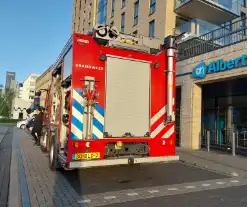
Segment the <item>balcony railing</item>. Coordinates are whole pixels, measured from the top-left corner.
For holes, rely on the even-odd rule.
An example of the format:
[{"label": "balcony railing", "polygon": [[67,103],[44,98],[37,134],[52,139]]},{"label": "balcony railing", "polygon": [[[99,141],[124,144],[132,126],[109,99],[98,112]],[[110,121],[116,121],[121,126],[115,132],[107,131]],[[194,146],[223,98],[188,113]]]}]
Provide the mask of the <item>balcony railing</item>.
[{"label": "balcony railing", "polygon": [[230,21],[240,16],[240,9],[241,5],[239,0],[176,0],[175,8],[175,12],[183,16],[191,18],[196,18],[215,24],[221,24],[225,22]]},{"label": "balcony railing", "polygon": [[217,29],[200,36],[196,37],[193,38],[183,42],[178,45],[178,61],[180,61],[206,53],[216,50],[220,48],[224,47],[247,40],[247,28],[246,26],[247,18],[243,19],[241,19],[237,20],[230,24],[230,23]]},{"label": "balcony railing", "polygon": [[186,32],[190,33],[192,36],[197,37],[209,32],[213,30],[215,30],[221,27],[221,26],[216,25],[208,23],[208,22],[203,21],[199,19],[193,19],[193,20],[186,22],[183,24],[174,29],[174,34],[177,35],[182,34],[180,33]]}]

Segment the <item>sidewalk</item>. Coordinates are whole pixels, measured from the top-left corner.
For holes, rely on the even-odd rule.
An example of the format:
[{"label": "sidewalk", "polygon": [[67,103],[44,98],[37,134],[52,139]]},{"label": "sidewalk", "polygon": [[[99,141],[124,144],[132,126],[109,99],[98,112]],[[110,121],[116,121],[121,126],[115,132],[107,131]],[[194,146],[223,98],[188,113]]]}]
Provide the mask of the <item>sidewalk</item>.
[{"label": "sidewalk", "polygon": [[[19,206],[17,202],[21,197],[22,204],[20,205],[24,207],[59,206],[82,206],[76,201],[84,199],[78,195],[65,178],[63,177],[61,172],[57,171],[51,171],[49,167],[48,154],[43,153],[40,148],[40,147],[33,145],[33,141],[31,137],[25,132],[18,129],[14,129],[14,140],[17,141],[17,153],[18,157],[13,155],[12,159],[11,164],[16,171],[16,167],[14,165],[19,165],[18,168],[19,173],[18,175],[20,188],[19,195],[15,195],[19,193],[10,192],[9,201],[9,206],[14,207]],[[13,186],[11,190],[15,192],[14,186],[18,189],[18,185],[15,178],[10,181],[10,186]],[[11,178],[16,177],[12,171]]]},{"label": "sidewalk", "polygon": [[199,150],[188,150],[180,148],[177,148],[177,152],[180,157],[180,161],[203,168],[207,168],[207,169],[215,171],[232,176],[234,176],[247,177],[247,158],[225,154],[218,152],[210,151],[210,152]]}]

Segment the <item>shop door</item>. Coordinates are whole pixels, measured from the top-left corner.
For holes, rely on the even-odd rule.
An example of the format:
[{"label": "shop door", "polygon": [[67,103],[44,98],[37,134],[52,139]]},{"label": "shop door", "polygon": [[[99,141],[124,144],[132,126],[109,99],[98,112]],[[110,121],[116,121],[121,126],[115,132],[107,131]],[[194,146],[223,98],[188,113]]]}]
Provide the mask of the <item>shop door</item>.
[{"label": "shop door", "polygon": [[225,139],[226,139],[226,117],[225,110],[221,110],[220,112],[219,110],[219,114],[217,118],[217,143],[215,144],[221,145],[223,144]]},{"label": "shop door", "polygon": [[214,143],[215,137],[215,128],[216,130],[215,123],[216,123],[215,110],[205,110],[202,117],[202,130],[201,143],[202,145],[206,145],[207,137],[207,131],[210,131],[210,142],[213,143]]}]

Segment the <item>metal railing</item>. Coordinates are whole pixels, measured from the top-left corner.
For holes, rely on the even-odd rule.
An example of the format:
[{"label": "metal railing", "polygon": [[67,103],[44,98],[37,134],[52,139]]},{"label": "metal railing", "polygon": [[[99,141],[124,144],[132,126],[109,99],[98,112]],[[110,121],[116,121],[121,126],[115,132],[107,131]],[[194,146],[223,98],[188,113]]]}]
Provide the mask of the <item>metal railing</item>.
[{"label": "metal railing", "polygon": [[234,155],[235,157],[236,152],[238,153],[247,155],[247,131],[234,131],[230,130],[226,129],[228,130],[203,130],[201,133],[200,138],[201,148],[206,148],[208,152],[212,149],[231,150],[233,156]]},{"label": "metal railing", "polygon": [[192,34],[191,37],[198,37],[207,33],[211,31],[216,30],[220,28],[222,28],[222,26],[213,24],[196,18],[189,21],[185,22],[174,29],[174,34],[177,35],[178,35],[184,32],[187,32]]},{"label": "metal railing", "polygon": [[182,42],[178,45],[178,56],[177,60],[180,61],[206,53],[225,47],[234,44],[247,40],[247,34],[246,36],[247,28],[246,26],[247,18],[243,19],[236,20],[232,23],[226,24],[220,28],[217,29],[207,33],[198,37],[193,38],[186,41]]}]

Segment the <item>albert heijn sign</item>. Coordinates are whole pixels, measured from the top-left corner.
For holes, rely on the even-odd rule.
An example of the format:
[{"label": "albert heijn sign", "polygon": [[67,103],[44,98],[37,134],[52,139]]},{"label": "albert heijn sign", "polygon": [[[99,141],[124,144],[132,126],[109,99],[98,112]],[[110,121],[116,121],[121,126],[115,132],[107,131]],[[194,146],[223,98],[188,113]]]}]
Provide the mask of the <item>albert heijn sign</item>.
[{"label": "albert heijn sign", "polygon": [[218,61],[214,61],[210,62],[207,66],[204,62],[202,62],[195,67],[192,72],[192,76],[195,78],[205,78],[207,73],[208,74],[220,72],[227,70],[230,70],[245,66],[247,66],[247,55],[241,55],[243,56],[231,60],[225,61],[222,59],[216,60]]}]

